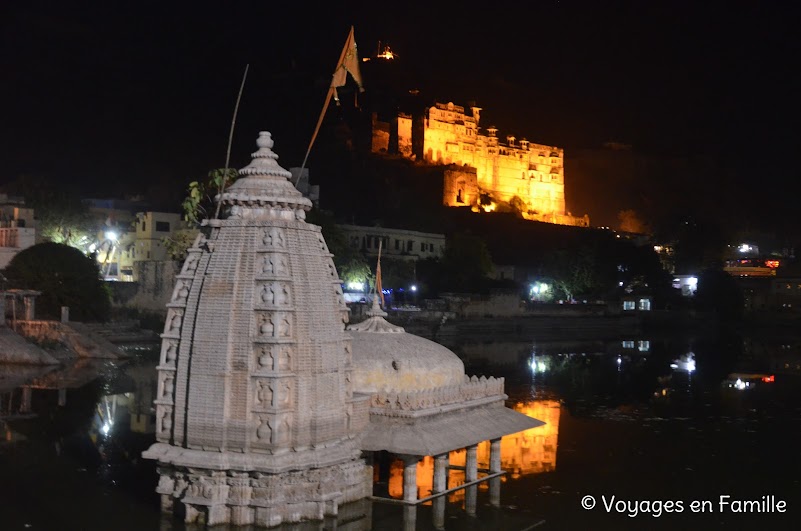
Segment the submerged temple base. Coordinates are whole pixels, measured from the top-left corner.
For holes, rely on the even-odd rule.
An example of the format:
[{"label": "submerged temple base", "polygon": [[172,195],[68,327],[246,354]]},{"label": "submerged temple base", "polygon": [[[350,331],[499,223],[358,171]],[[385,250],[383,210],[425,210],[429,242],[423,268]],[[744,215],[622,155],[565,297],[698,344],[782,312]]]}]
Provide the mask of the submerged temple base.
[{"label": "submerged temple base", "polygon": [[366,498],[370,493],[372,486],[372,469],[361,461],[278,474],[166,466],[159,466],[160,481],[156,490],[161,496],[162,512],[173,513],[175,501],[184,504],[186,523],[249,525],[269,527],[306,520],[321,520],[328,516],[336,516],[339,511],[339,506]]}]

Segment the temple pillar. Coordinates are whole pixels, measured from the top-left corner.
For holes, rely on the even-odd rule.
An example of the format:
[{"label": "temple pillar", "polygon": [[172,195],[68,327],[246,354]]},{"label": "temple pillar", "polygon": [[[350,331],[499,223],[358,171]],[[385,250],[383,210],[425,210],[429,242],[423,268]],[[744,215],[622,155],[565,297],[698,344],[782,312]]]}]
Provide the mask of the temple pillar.
[{"label": "temple pillar", "polygon": [[66,402],[67,390],[66,388],[59,388],[58,391],[58,406],[62,407],[65,406]]},{"label": "temple pillar", "polygon": [[417,505],[407,505],[403,507],[403,527],[404,531],[415,531],[416,527]]},{"label": "temple pillar", "polygon": [[489,469],[491,474],[501,472],[501,439],[497,438],[490,441],[490,458]]},{"label": "temple pillar", "polygon": [[415,502],[417,499],[417,482],[416,478],[417,472],[417,465],[419,461],[419,456],[414,456],[406,455],[402,457],[404,467],[403,476],[403,500],[406,502]]},{"label": "temple pillar", "polygon": [[449,455],[447,453],[434,456],[433,488],[434,493],[444,492],[447,488],[447,472]]},{"label": "temple pillar", "polygon": [[35,296],[28,294],[23,297],[24,317],[25,320],[35,320]]},{"label": "temple pillar", "polygon": [[[489,468],[490,474],[498,473],[502,471],[501,466],[501,438],[490,440],[490,459]],[[489,480],[490,504],[495,507],[500,507],[500,487],[501,483],[500,476]]]},{"label": "temple pillar", "polygon": [[491,506],[496,507],[500,507],[500,501],[501,477],[496,477],[489,480],[490,504]]},{"label": "temple pillar", "polygon": [[468,482],[474,481],[478,479],[477,466],[477,445],[473,445],[466,448],[465,475],[465,481]]},{"label": "temple pillar", "polygon": [[436,529],[445,529],[445,511],[447,500],[446,496],[440,496],[432,500],[432,512],[433,524]]},{"label": "temple pillar", "polygon": [[477,485],[472,485],[465,488],[465,509],[468,516],[476,516],[477,498]]},{"label": "temple pillar", "polygon": [[22,388],[22,398],[20,408],[20,413],[31,413],[32,391],[31,387],[26,386]]}]

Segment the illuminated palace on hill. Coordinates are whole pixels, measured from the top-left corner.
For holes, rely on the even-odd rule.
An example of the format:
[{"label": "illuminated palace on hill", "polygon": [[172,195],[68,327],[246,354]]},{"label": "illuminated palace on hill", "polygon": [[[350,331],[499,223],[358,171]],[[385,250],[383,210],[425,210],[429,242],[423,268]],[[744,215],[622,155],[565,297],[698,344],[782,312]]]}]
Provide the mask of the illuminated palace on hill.
[{"label": "illuminated palace on hill", "polygon": [[538,144],[507,135],[506,143],[499,142],[496,127],[488,127],[485,135],[479,130],[480,107],[471,107],[470,115],[459,105],[438,103],[427,110],[421,120],[401,112],[392,123],[373,122],[372,152],[396,152],[400,155],[433,164],[448,165],[444,178],[443,203],[448,206],[471,206],[475,210],[493,211],[499,202],[505,202],[517,207],[526,219],[566,225],[589,226],[589,218],[573,216],[565,210],[564,177],[564,149]]}]

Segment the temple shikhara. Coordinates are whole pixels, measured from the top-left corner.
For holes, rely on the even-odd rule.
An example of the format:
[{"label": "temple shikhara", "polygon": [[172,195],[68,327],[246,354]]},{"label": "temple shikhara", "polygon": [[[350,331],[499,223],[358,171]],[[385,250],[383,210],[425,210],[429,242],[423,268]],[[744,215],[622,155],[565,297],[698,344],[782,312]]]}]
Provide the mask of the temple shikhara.
[{"label": "temple shikhara", "polygon": [[[444,527],[446,493],[464,489],[468,515],[476,510],[477,484],[488,480],[491,504],[499,506],[502,469],[502,437],[539,427],[544,422],[505,407],[504,379],[465,374],[464,363],[448,349],[387,322],[376,298],[366,320],[345,328],[349,315],[337,271],[320,228],[304,221],[311,204],[290,182],[291,174],[278,165],[270,133],[261,132],[251,164],[239,171],[240,178],[217,198],[222,204],[222,219],[207,219],[177,278],[165,323],[158,374],[156,442],[142,456],[158,461],[158,491],[164,512],[178,511],[188,523],[251,525],[266,527],[304,520],[319,520],[351,510],[358,516],[363,501],[392,498],[376,486],[389,483],[390,459],[403,462],[402,501],[406,526],[414,529],[415,506],[433,500],[435,527]],[[430,492],[418,493],[418,463],[433,457]],[[488,469],[478,469],[478,447],[488,447]],[[465,472],[458,486],[448,482],[448,471],[457,468]],[[361,518],[347,529],[370,529],[369,518]],[[462,462],[450,459],[462,452]]]},{"label": "temple shikhara", "polygon": [[469,206],[476,210],[493,211],[499,203],[508,203],[527,219],[564,225],[589,226],[588,216],[577,217],[566,211],[565,194],[564,150],[558,147],[539,144],[507,135],[505,144],[499,140],[497,127],[486,127],[486,135],[479,127],[481,108],[472,106],[468,114],[464,107],[450,103],[439,103],[429,108],[419,117],[401,113],[389,123],[373,121],[372,152],[389,152],[433,164],[448,165],[444,177],[443,203],[449,207]]}]

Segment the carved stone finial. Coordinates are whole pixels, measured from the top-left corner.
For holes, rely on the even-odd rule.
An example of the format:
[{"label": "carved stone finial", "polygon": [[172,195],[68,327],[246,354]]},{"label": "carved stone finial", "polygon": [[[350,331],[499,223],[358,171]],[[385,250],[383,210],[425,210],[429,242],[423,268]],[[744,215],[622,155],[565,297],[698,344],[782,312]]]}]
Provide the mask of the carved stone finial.
[{"label": "carved stone finial", "polygon": [[371,309],[367,313],[368,316],[371,317],[375,316],[386,317],[388,314],[381,309],[379,302],[379,297],[377,294],[373,299]]},{"label": "carved stone finial", "polygon": [[368,319],[359,323],[348,325],[347,330],[361,332],[388,333],[405,333],[405,328],[394,325],[384,319],[388,314],[380,308],[378,300],[378,294],[373,299],[372,308],[367,311]]},{"label": "carved stone finial", "polygon": [[271,177],[272,176],[278,177],[291,178],[291,173],[283,168],[277,163],[278,155],[272,151],[274,142],[269,131],[260,132],[256,143],[259,149],[250,156],[254,157],[249,165],[239,171],[240,175],[245,176]]},{"label": "carved stone finial", "polygon": [[292,174],[277,163],[278,156],[272,149],[274,142],[269,132],[261,131],[257,140],[258,149],[253,153],[251,162],[239,171],[240,178],[230,185],[224,193],[216,198],[225,206],[230,208],[230,216],[236,218],[275,218],[292,220],[305,218],[305,212],[311,209],[311,201],[300,193],[291,182]]}]

